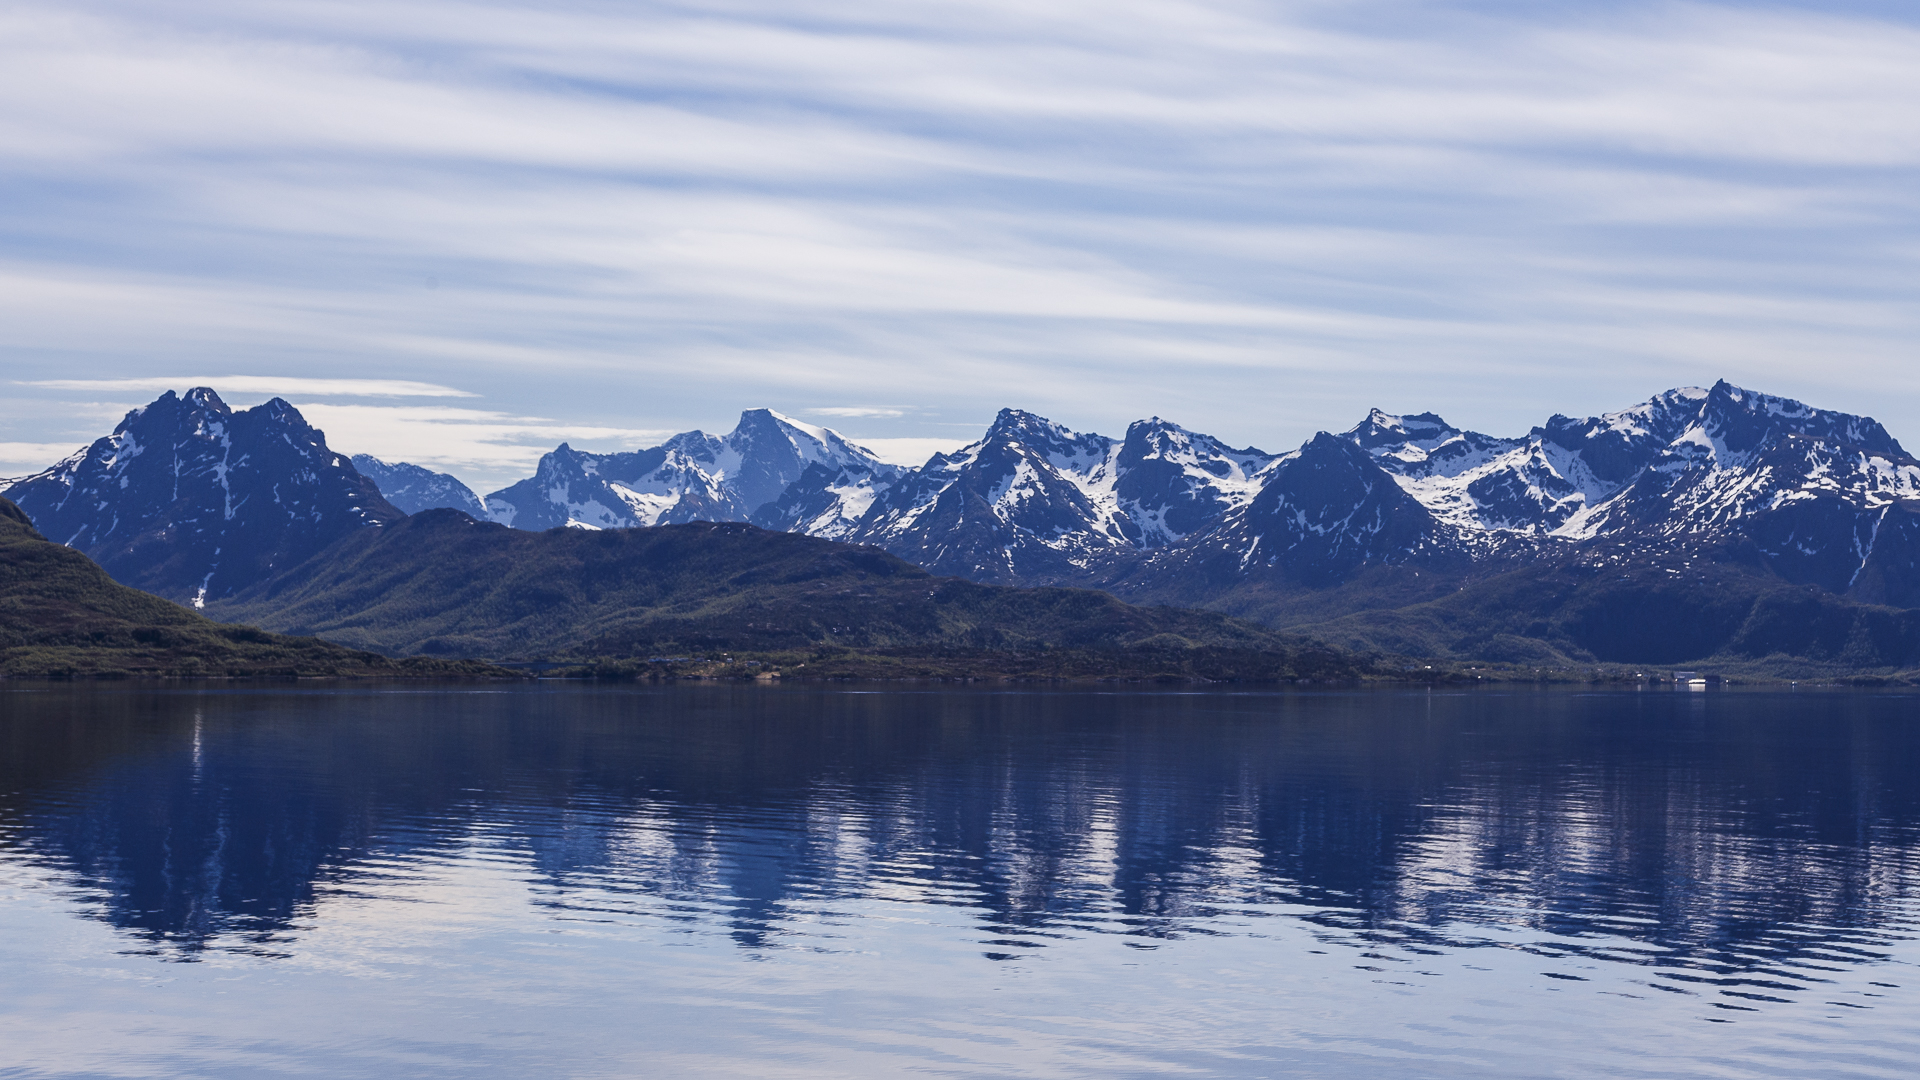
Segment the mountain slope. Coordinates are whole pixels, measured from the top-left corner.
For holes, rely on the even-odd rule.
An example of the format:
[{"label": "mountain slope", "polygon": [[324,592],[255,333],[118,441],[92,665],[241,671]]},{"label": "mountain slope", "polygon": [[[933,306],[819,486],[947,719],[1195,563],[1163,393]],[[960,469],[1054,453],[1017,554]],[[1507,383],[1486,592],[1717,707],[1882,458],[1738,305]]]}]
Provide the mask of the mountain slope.
[{"label": "mountain slope", "polygon": [[169,391],[153,403],[128,413],[113,433],[52,468],[9,485],[4,493],[24,510],[43,534],[89,555],[119,581],[178,601],[196,603],[225,595],[305,559],[344,534],[398,520],[402,515],[347,458],[329,450],[322,434],[281,398],[235,413],[210,390],[200,387],[179,398]]},{"label": "mountain slope", "polygon": [[406,462],[389,463],[368,454],[355,454],[350,458],[356,469],[375,483],[383,497],[402,513],[413,514],[436,508],[454,509],[481,518],[488,516],[485,506],[473,491],[452,475],[434,471]]},{"label": "mountain slope", "polygon": [[0,498],[0,676],[141,675],[281,675],[388,676],[488,673],[487,666],[436,661],[397,661],[310,638],[285,637],[245,626],[223,625],[163,599],[114,582],[102,569],[78,552],[43,538],[14,503]]},{"label": "mountain slope", "polygon": [[857,464],[833,466],[814,462],[775,501],[765,504],[750,516],[751,524],[774,531],[791,532],[829,539],[847,539],[858,529],[859,524],[871,507],[898,483],[907,470],[890,468],[883,471]]},{"label": "mountain slope", "polygon": [[222,618],[243,619],[397,654],[478,655],[527,659],[570,656],[642,657],[663,650],[776,650],[818,646],[876,649],[1060,647],[1103,650],[1219,648],[1292,655],[1306,647],[1299,640],[1204,612],[1134,607],[1103,593],[1085,590],[1000,588],[933,576],[879,550],[733,524],[698,523],[633,530],[513,530],[448,511],[428,511],[386,530],[346,538],[310,563],[210,609]]}]

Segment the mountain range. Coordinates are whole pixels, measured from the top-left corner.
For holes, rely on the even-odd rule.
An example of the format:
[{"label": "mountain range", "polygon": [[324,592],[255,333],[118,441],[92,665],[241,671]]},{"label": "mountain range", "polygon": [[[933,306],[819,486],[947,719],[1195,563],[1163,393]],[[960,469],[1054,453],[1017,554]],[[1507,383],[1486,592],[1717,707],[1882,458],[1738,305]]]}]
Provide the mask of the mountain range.
[{"label": "mountain range", "polygon": [[979,441],[910,469],[888,465],[833,432],[755,409],[724,439],[691,431],[649,451],[598,456],[562,447],[542,459],[536,477],[486,497],[495,519],[517,527],[630,527],[688,520],[734,520],[883,548],[932,571],[992,583],[1089,585],[1137,595],[1200,600],[1277,578],[1296,591],[1343,585],[1369,570],[1400,566],[1453,576],[1619,548],[1641,556],[1740,548],[1779,576],[1878,603],[1920,605],[1910,519],[1920,500],[1920,465],[1876,422],[1722,384],[1674,389],[1626,410],[1579,419],[1555,416],[1521,437],[1498,437],[1457,429],[1434,414],[1391,415],[1376,410],[1345,432],[1323,432],[1289,453],[1236,448],[1158,418],[1135,422],[1121,438],[1076,432],[1029,413],[1003,409]]},{"label": "mountain range", "polygon": [[[1096,588],[1135,602],[1207,607],[1376,649],[1468,657],[1485,650],[1544,663],[1677,661],[1780,644],[1740,629],[1781,589],[1808,590],[1844,607],[1896,612],[1920,608],[1920,464],[1876,421],[1722,384],[1670,390],[1625,410],[1577,419],[1557,415],[1520,437],[1497,437],[1455,428],[1436,415],[1371,413],[1351,429],[1322,433],[1284,454],[1236,447],[1157,418],[1134,422],[1121,438],[1076,432],[1022,410],[1002,410],[978,441],[912,469],[888,463],[834,431],[754,408],[724,437],[689,431],[648,450],[596,455],[563,445],[542,457],[532,477],[480,499],[445,473],[336,453],[283,400],[232,413],[207,389],[162,396],[82,453],[4,489],[49,534],[94,556],[119,579],[189,603],[227,598],[291,572],[346,539],[440,506],[526,531],[648,528],[697,521],[732,522],[882,549],[932,573],[986,584]],[[1700,639],[1654,645],[1656,631],[1588,633],[1596,613],[1676,582],[1706,580],[1746,604]],[[1876,631],[1885,648],[1820,641],[1786,653],[1883,666],[1902,664],[1901,634]],[[1475,606],[1471,598],[1499,594],[1518,608]],[[1552,589],[1515,589],[1518,579],[1558,582]]]}]

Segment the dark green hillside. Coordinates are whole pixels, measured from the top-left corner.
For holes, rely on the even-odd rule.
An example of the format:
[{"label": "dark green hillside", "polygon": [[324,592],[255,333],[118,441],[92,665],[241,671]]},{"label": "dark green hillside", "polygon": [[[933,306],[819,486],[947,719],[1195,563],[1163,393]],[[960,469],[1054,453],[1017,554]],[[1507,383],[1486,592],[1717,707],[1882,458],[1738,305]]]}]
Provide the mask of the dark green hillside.
[{"label": "dark green hillside", "polygon": [[400,661],[308,638],[285,637],[249,627],[219,624],[163,599],[114,582],[85,555],[45,540],[13,502],[0,498],[0,676],[173,675],[295,675],[380,676],[465,673],[489,670],[486,666],[435,661]]},{"label": "dark green hillside", "polygon": [[1283,578],[1253,577],[1216,592],[1175,586],[1142,587],[1124,578],[1100,583],[1131,603],[1200,608],[1218,611],[1237,619],[1273,627],[1288,627],[1319,623],[1363,612],[1395,610],[1444,597],[1508,570],[1511,566],[1482,568],[1389,565],[1364,567],[1337,585],[1310,586]]},{"label": "dark green hillside", "polygon": [[1197,656],[1216,659],[1204,667],[1250,677],[1354,673],[1354,662],[1293,638],[1208,612],[1131,606],[1101,592],[1070,589],[1017,589],[936,577],[882,551],[736,524],[694,523],[633,530],[524,532],[482,523],[453,511],[428,511],[396,525],[347,537],[306,563],[209,610],[214,614],[395,654],[483,656],[500,659],[583,657],[646,659],[654,654],[749,652],[764,654],[855,650],[889,671],[907,672],[920,658],[945,657],[939,670],[980,670],[983,656],[1033,652],[1080,656],[1072,675],[1099,666],[1087,657],[1127,652],[1129,672],[1204,674],[1190,665]]},{"label": "dark green hillside", "polygon": [[1813,586],[1789,584],[1759,568],[1726,563],[1665,560],[1626,567],[1563,563],[1514,571],[1472,584],[1441,598],[1393,610],[1368,611],[1292,628],[1344,646],[1444,660],[1547,665],[1602,663],[1655,666],[1701,664],[1784,676],[1906,670],[1920,667],[1920,611],[1861,604]]}]

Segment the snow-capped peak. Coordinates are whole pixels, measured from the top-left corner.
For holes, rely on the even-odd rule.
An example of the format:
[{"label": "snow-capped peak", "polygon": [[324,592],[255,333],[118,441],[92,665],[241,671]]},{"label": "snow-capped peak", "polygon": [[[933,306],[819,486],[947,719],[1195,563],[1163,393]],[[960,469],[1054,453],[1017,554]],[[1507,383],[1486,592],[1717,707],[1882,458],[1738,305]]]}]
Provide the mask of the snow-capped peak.
[{"label": "snow-capped peak", "polygon": [[1370,451],[1387,446],[1412,446],[1428,451],[1461,433],[1434,413],[1393,415],[1376,408],[1370,411],[1366,419],[1345,433],[1345,437]]},{"label": "snow-capped peak", "polygon": [[323,435],[282,399],[235,413],[208,387],[196,387],[177,397],[171,390],[146,406],[129,411],[113,432],[47,471],[14,484],[8,493],[49,537],[87,553],[122,581],[181,600],[211,602],[311,555],[335,539],[362,528],[377,527],[400,517],[374,484],[326,446]]},{"label": "snow-capped peak", "polygon": [[813,465],[891,480],[900,471],[827,427],[803,423],[767,408],[743,410],[736,428],[724,437],[689,430],[647,450],[609,454],[582,453],[564,444],[542,459],[533,478],[487,496],[487,508],[494,519],[523,529],[543,529],[565,524],[583,524],[601,528],[642,527],[688,520],[745,520],[774,503]]}]

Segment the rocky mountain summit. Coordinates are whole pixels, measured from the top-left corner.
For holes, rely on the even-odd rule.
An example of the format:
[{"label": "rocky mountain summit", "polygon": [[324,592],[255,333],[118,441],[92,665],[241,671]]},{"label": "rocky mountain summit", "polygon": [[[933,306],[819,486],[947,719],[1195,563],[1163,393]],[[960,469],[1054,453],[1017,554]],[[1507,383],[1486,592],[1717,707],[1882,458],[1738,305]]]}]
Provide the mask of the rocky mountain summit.
[{"label": "rocky mountain summit", "polygon": [[12,482],[1,491],[27,514],[42,534],[93,559],[118,581],[197,607],[307,558],[345,534],[398,521],[404,516],[346,456],[334,452],[293,406],[279,399],[235,413],[211,389],[199,388],[177,397],[171,390],[149,405],[130,411],[112,433],[43,472]]},{"label": "rocky mountain summit", "polygon": [[[780,498],[807,469],[817,466],[834,473],[890,480],[901,471],[828,429],[807,425],[764,408],[744,411],[736,428],[724,437],[693,431],[677,435],[660,446],[634,452],[599,454],[577,451],[565,443],[541,458],[533,477],[486,496],[486,505],[492,519],[519,529],[542,530],[565,525],[590,529],[643,527],[699,520],[741,522]],[[827,522],[818,522],[823,531],[831,531]]]},{"label": "rocky mountain summit", "polygon": [[454,509],[484,520],[489,514],[483,502],[468,486],[452,475],[405,462],[389,463],[368,454],[354,454],[351,459],[356,469],[375,483],[384,497],[407,516],[437,508]]}]

